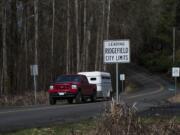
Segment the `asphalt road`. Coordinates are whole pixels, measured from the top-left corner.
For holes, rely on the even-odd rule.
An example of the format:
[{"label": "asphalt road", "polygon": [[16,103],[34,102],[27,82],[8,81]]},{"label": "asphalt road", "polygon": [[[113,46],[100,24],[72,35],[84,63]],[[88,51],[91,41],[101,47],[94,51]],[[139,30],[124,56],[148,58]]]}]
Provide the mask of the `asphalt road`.
[{"label": "asphalt road", "polygon": [[[66,104],[61,104],[53,106],[45,105],[25,107],[2,108],[0,108],[0,132],[12,131],[25,128],[40,127],[48,126],[53,124],[57,124],[67,122],[75,122],[80,120],[89,118],[94,117],[98,117],[104,111],[105,107],[108,103],[108,101],[102,101],[100,102],[92,103],[78,104],[74,104],[70,105]],[[153,106],[158,106],[166,103],[165,100],[166,99],[174,94],[174,93],[168,91],[168,87],[170,84],[159,76],[153,75],[149,73],[145,70],[138,67],[134,65],[129,65],[127,66],[121,66],[121,70],[125,72],[129,80],[133,81],[138,84],[138,92],[131,94],[127,94],[129,95],[123,93],[120,98],[124,102],[135,107],[139,111],[147,109]]]}]

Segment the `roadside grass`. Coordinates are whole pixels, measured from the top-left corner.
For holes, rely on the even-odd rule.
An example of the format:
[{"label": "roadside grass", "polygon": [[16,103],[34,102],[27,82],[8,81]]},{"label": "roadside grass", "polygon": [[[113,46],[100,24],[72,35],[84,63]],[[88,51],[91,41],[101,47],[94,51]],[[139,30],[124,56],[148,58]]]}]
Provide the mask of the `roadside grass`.
[{"label": "roadside grass", "polygon": [[95,129],[95,127],[96,123],[94,119],[89,119],[87,120],[83,120],[79,122],[73,123],[68,123],[57,125],[53,125],[49,127],[45,128],[40,128],[26,129],[19,131],[14,132],[12,133],[8,133],[0,134],[1,135],[74,135],[78,134],[79,135],[83,135],[90,132],[91,130]]},{"label": "roadside grass", "polygon": [[[6,95],[2,96],[1,95],[0,102],[0,106],[24,106],[33,105],[34,103],[34,93],[28,92],[25,93],[21,95],[16,95],[10,96],[12,95],[4,96]],[[48,93],[44,91],[39,91],[41,92],[37,92],[37,104],[48,104]]]},{"label": "roadside grass", "polygon": [[40,128],[28,129],[11,133],[5,134],[8,135],[176,135],[180,134],[180,117],[162,117],[158,116],[148,117],[142,117],[138,116],[136,112],[131,108],[124,104],[123,103],[117,104],[113,101],[110,105],[107,105],[107,109],[105,111],[101,116],[96,119],[92,119],[86,120],[80,122],[72,123],[68,123],[60,125],[53,126],[46,128]]},{"label": "roadside grass", "polygon": [[137,87],[138,87],[135,83],[131,82],[128,82],[128,83],[125,89],[125,93],[132,93],[137,91]]},{"label": "roadside grass", "polygon": [[176,94],[178,95],[172,97],[168,99],[170,101],[168,102],[175,103],[180,103],[180,94]]},{"label": "roadside grass", "polygon": [[148,117],[141,117],[143,123],[146,124],[162,123],[169,123],[171,121],[175,122],[173,123],[179,125],[180,125],[180,116],[173,116],[175,117],[171,116],[173,117],[167,116],[150,116]]}]

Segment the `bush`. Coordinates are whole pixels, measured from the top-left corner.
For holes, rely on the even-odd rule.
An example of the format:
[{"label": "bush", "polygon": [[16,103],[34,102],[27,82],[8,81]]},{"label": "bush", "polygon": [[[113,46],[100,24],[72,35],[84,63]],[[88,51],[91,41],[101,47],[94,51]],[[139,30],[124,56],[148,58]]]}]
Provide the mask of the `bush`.
[{"label": "bush", "polygon": [[[28,93],[23,94],[23,95],[7,96],[1,96],[0,101],[0,106],[22,106],[33,105],[34,103],[34,93],[26,92]],[[48,93],[43,91],[39,92],[37,92],[37,104],[47,104],[48,102]]]},{"label": "bush", "polygon": [[[123,103],[117,104],[113,101],[109,107],[108,106],[105,112],[100,118],[97,123],[96,128],[85,134],[88,135],[176,135],[180,133],[180,125],[179,127],[176,123],[175,125],[175,120],[174,118],[168,121],[168,122],[163,120],[163,119],[159,121],[155,121],[154,123],[145,123],[143,119],[137,115],[136,111],[132,108],[131,108],[124,104]],[[82,132],[76,133],[73,132],[71,135],[83,135],[83,133]]]},{"label": "bush", "polygon": [[173,119],[168,122],[161,121],[157,121],[156,123],[149,124],[145,124],[142,119],[138,116],[136,114],[135,110],[132,108],[131,108],[124,104],[120,103],[121,104],[117,104],[114,102],[112,102],[109,108],[108,110],[108,108],[99,121],[98,121],[96,130],[95,131],[93,134],[98,135],[175,135],[180,133],[180,127],[176,124],[175,123],[175,119]]},{"label": "bush", "polygon": [[154,72],[158,72],[165,73],[167,72],[170,67],[171,69],[172,63],[172,58],[166,53],[148,53],[146,54],[142,54],[140,60],[140,64],[141,64],[151,71]]}]

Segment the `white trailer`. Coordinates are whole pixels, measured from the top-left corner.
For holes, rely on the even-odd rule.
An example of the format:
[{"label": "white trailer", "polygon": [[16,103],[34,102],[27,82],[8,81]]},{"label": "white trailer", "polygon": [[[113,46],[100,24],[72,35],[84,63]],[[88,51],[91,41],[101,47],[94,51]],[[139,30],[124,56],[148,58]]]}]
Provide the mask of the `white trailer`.
[{"label": "white trailer", "polygon": [[90,84],[96,84],[97,88],[97,98],[109,98],[111,95],[110,94],[112,91],[111,76],[110,73],[106,72],[94,71],[90,72],[80,72],[77,74],[81,74],[86,76],[87,77]]}]

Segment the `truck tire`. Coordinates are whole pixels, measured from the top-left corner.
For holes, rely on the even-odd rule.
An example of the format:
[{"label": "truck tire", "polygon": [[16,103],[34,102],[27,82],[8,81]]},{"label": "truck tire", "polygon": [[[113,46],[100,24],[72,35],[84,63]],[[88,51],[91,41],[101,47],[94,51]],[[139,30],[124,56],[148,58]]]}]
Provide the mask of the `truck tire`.
[{"label": "truck tire", "polygon": [[66,100],[69,102],[67,103],[72,104],[73,102],[73,98],[70,98]]},{"label": "truck tire", "polygon": [[91,102],[95,102],[97,97],[97,93],[95,92],[94,92],[91,97]]},{"label": "truck tire", "polygon": [[75,100],[75,104],[76,103],[78,104],[82,102],[82,95],[80,91],[77,93]]},{"label": "truck tire", "polygon": [[54,98],[50,97],[49,100],[50,105],[55,105],[56,104],[56,100]]}]

